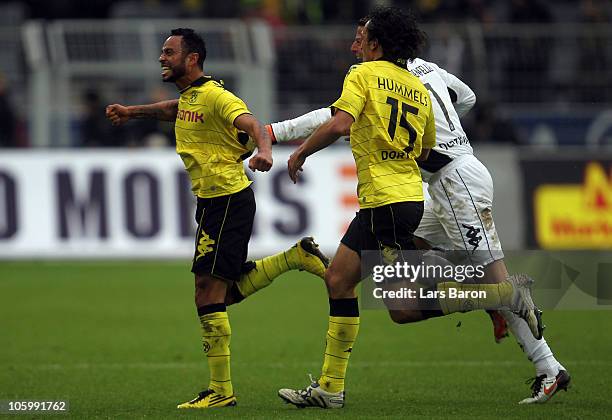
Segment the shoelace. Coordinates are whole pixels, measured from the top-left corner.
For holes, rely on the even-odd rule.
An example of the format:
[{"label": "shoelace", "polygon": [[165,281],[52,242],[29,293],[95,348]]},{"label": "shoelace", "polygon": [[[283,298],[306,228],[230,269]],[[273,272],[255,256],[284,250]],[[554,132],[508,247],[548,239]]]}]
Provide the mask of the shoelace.
[{"label": "shoelace", "polygon": [[310,380],[310,385],[305,388],[306,389],[299,390],[299,395],[304,399],[311,396],[312,385],[317,382],[313,378],[312,374],[309,373],[308,375]]},{"label": "shoelace", "polygon": [[532,390],[532,397],[534,397],[538,395],[541,389],[543,382],[543,381],[546,377],[546,375],[541,375],[536,377],[530,378],[524,383],[528,384],[531,383],[530,389],[531,388]]}]

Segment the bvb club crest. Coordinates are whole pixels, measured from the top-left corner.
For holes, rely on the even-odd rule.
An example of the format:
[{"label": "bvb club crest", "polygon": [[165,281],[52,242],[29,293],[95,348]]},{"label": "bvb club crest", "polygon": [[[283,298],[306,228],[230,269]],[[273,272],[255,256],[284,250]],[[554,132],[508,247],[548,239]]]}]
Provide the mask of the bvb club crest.
[{"label": "bvb club crest", "polygon": [[195,103],[197,99],[198,93],[199,92],[195,91],[191,93],[191,96],[188,102],[189,104],[193,104]]}]

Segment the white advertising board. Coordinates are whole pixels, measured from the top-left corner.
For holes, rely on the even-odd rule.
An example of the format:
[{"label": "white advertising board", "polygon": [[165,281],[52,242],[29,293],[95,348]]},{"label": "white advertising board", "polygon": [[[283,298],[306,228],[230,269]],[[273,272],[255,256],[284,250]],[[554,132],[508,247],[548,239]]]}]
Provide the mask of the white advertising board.
[{"label": "white advertising board", "polygon": [[[118,150],[89,149],[57,151],[3,151],[0,155],[0,259],[81,258],[190,258],[193,252],[195,202],[182,163],[173,150],[122,149]],[[320,153],[308,160],[300,183],[294,185],[286,173],[286,161],[293,148],[274,149],[274,167],[270,172],[253,174],[246,170],[254,180],[257,208],[254,231],[250,245],[250,256],[257,257],[281,251],[303,236],[313,235],[326,252],[333,253],[357,208],[355,192],[356,182],[353,158],[348,147],[338,147]]]}]

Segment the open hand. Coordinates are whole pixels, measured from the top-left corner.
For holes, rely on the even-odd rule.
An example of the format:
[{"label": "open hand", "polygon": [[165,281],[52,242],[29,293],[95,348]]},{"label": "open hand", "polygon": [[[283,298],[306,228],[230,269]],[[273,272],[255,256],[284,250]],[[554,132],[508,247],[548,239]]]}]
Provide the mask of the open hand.
[{"label": "open hand", "polygon": [[287,163],[288,167],[288,172],[290,177],[294,184],[298,182],[298,176],[299,172],[303,171],[302,167],[305,162],[306,158],[302,155],[300,148],[291,155]]}]

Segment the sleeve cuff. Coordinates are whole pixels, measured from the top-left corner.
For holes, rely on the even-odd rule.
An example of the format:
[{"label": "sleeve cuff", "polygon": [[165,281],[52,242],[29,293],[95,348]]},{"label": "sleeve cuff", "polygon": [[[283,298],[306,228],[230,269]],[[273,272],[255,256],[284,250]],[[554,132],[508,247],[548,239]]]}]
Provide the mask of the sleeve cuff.
[{"label": "sleeve cuff", "polygon": [[265,127],[268,133],[271,138],[272,142],[272,144],[276,144],[277,142],[277,140],[274,133],[273,128],[271,124],[266,124]]}]

